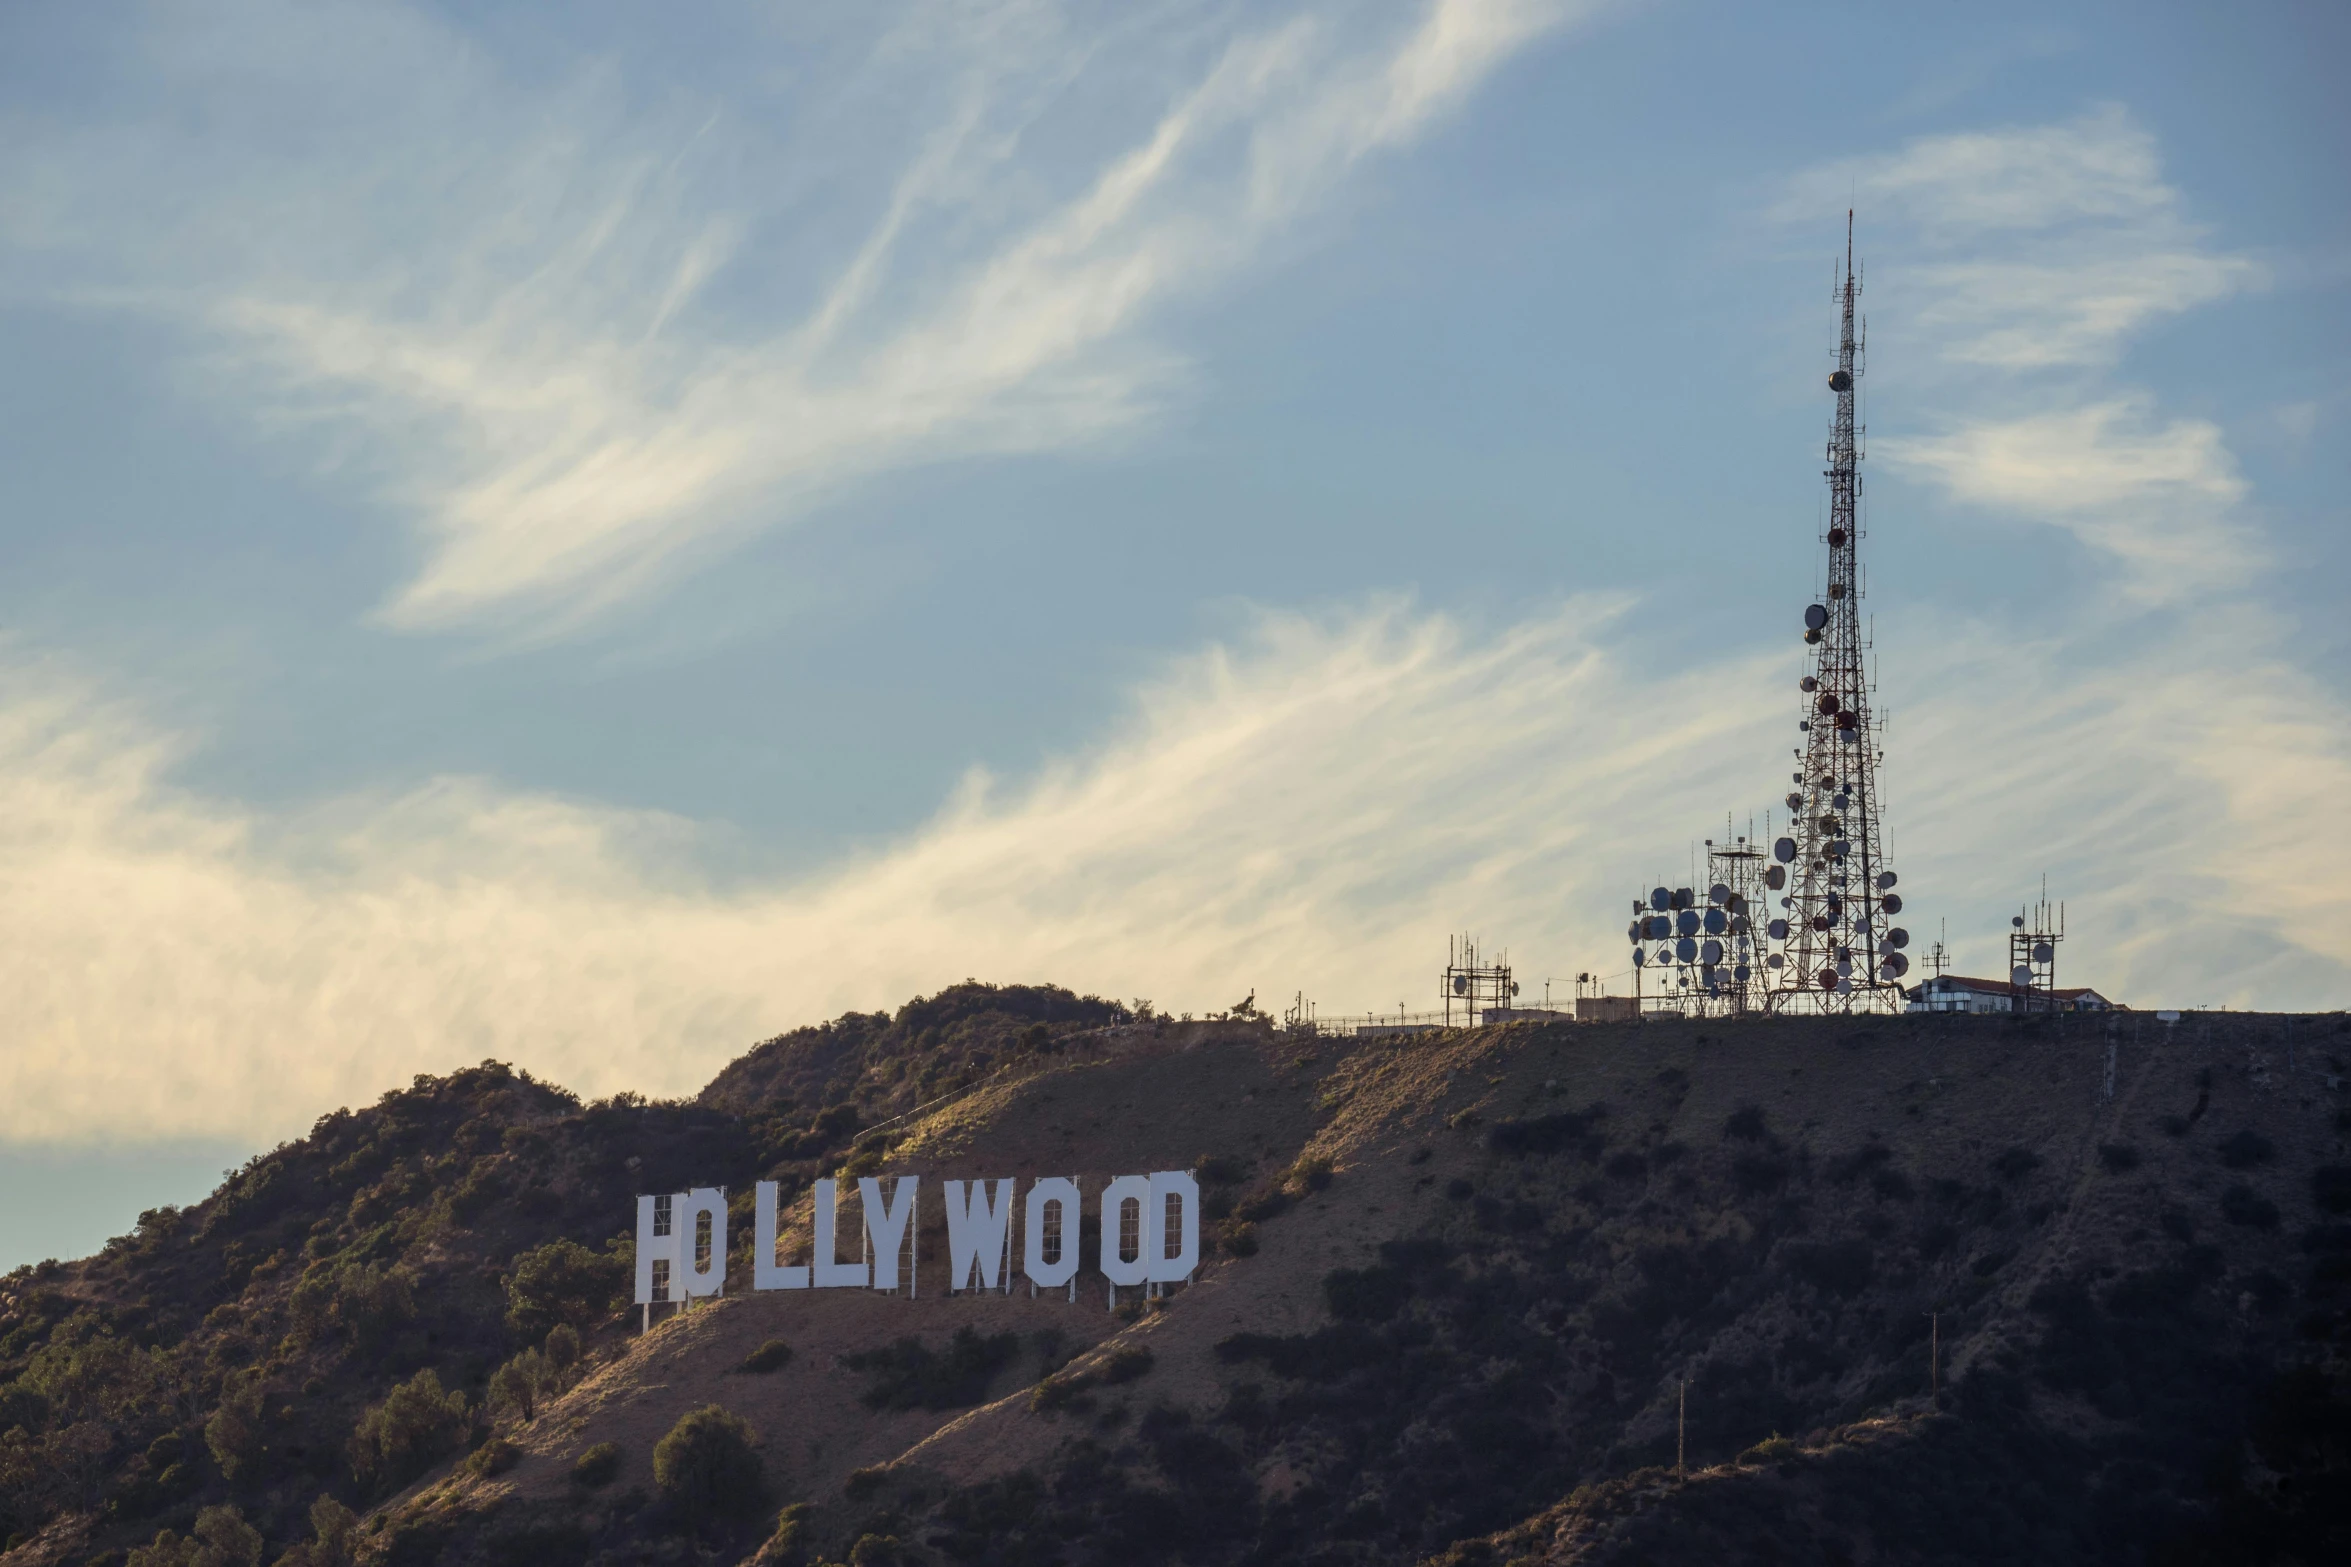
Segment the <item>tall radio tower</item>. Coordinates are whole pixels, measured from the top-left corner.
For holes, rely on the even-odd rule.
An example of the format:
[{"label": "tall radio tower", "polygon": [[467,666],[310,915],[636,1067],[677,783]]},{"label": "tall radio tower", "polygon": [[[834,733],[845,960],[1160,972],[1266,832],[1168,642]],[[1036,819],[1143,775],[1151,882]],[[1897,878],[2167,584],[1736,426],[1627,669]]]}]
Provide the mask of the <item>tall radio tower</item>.
[{"label": "tall radio tower", "polygon": [[1787,798],[1790,834],[1777,840],[1767,884],[1779,897],[1781,913],[1766,929],[1778,949],[1767,961],[1771,1011],[1899,1011],[1908,933],[1891,922],[1903,906],[1883,853],[1875,771],[1882,759],[1872,729],[1858,559],[1860,430],[1856,422],[1856,396],[1864,358],[1864,335],[1857,324],[1858,279],[1852,259],[1852,213],[1848,213],[1848,252],[1835,288],[1842,320],[1837,367],[1828,379],[1837,403],[1827,454],[1830,497],[1826,599],[1806,608],[1804,641],[1817,650],[1813,669],[1802,678],[1805,741],[1794,753],[1800,765]]}]

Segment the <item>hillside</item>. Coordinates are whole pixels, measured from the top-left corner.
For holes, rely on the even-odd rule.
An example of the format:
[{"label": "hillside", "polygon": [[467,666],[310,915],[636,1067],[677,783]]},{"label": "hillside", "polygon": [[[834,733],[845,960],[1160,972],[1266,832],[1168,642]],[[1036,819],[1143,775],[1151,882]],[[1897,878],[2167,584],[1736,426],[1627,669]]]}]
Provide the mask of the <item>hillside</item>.
[{"label": "hillside", "polygon": [[[1046,987],[971,986],[762,1044],[686,1104],[586,1104],[492,1064],[330,1116],[184,1213],[156,1213],[97,1258],[11,1275],[0,1307],[0,1492],[11,1563],[227,1561],[993,1562],[2314,1561],[2351,1551],[2351,1188],[2342,1017],[1941,1018],[1498,1028],[1366,1043],[1285,1036],[1252,1020],[1175,1024]],[[945,1296],[939,1179],[1076,1174],[1090,1196],[1112,1174],[1196,1167],[1215,1223],[1192,1285],[1112,1312],[1090,1260],[1078,1294]],[[774,1178],[790,1200],[830,1172],[921,1173],[920,1292],[747,1292],[750,1183]],[[729,1295],[639,1335],[625,1301],[634,1193],[724,1184],[736,1215]],[[656,1483],[654,1448],[690,1412],[716,1403],[751,1423],[756,1463],[704,1497]],[[1673,1469],[1682,1379],[1687,1378],[1687,1475]]]}]

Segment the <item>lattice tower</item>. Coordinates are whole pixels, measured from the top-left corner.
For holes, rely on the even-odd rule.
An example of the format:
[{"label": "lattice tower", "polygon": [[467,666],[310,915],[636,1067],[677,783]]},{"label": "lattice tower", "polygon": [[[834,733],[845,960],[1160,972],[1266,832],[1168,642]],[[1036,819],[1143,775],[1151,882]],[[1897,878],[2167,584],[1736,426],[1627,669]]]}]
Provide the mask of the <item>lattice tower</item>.
[{"label": "lattice tower", "polygon": [[1829,495],[1825,599],[1807,608],[1805,640],[1814,650],[1811,670],[1802,679],[1805,742],[1794,751],[1800,767],[1786,802],[1792,818],[1789,834],[1773,845],[1781,868],[1781,914],[1767,930],[1780,946],[1770,962],[1769,1006],[1775,1011],[1897,1011],[1907,933],[1891,923],[1902,904],[1883,851],[1876,773],[1882,759],[1871,724],[1871,687],[1865,663],[1869,647],[1860,613],[1862,582],[1859,562],[1862,431],[1856,420],[1856,398],[1864,364],[1864,334],[1856,309],[1861,286],[1853,266],[1850,212],[1847,255],[1834,294],[1842,314],[1837,367],[1828,380],[1837,402],[1827,451]]}]

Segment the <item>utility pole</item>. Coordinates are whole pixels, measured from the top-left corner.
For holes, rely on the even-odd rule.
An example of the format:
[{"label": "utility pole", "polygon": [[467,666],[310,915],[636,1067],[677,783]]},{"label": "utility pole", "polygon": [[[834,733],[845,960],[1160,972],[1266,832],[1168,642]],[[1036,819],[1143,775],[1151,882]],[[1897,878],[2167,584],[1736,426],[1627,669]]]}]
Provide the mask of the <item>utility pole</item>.
[{"label": "utility pole", "polygon": [[1688,1378],[1685,1373],[1680,1379],[1679,1408],[1677,1420],[1677,1480],[1686,1480],[1686,1422]]},{"label": "utility pole", "polygon": [[1930,1396],[1939,1396],[1939,1312],[1930,1312]]}]

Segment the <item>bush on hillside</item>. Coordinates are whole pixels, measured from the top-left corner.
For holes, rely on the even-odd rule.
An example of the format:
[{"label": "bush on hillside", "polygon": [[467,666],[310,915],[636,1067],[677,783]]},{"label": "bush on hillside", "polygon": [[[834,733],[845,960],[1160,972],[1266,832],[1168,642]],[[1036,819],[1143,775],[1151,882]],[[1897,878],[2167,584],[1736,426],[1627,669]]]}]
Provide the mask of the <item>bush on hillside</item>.
[{"label": "bush on hillside", "polygon": [[755,1448],[757,1433],[746,1419],[712,1403],[685,1414],[654,1448],[654,1480],[666,1502],[697,1524],[756,1513],[762,1505],[764,1490],[761,1462]]},{"label": "bush on hillside", "polygon": [[738,1370],[750,1374],[766,1374],[781,1370],[791,1362],[794,1353],[789,1344],[779,1339],[769,1339],[745,1357]]},{"label": "bush on hillside", "polygon": [[983,1401],[991,1378],[1017,1355],[1018,1335],[1007,1333],[983,1337],[968,1325],[956,1330],[944,1352],[934,1352],[912,1335],[880,1348],[842,1357],[842,1365],[866,1375],[869,1384],[861,1399],[869,1408],[891,1410],[960,1408]]},{"label": "bush on hillside", "polygon": [[258,1567],[265,1541],[234,1506],[212,1506],[198,1513],[190,1537],[183,1539],[170,1529],[161,1530],[149,1545],[132,1549],[126,1557],[126,1567]]},{"label": "bush on hillside", "polygon": [[434,1460],[456,1447],[469,1425],[466,1401],[462,1391],[444,1391],[436,1372],[428,1367],[392,1389],[382,1404],[369,1408],[358,1421],[349,1444],[352,1467],[357,1479],[387,1490],[396,1489],[423,1472]]},{"label": "bush on hillside", "polygon": [[537,1340],[562,1323],[581,1330],[611,1311],[626,1282],[624,1265],[617,1256],[599,1253],[568,1239],[557,1239],[517,1256],[505,1279],[508,1324],[529,1339]]},{"label": "bush on hillside", "polygon": [[607,1441],[595,1444],[583,1451],[574,1462],[569,1473],[571,1483],[585,1489],[596,1489],[608,1484],[618,1476],[623,1454],[617,1443]]}]

